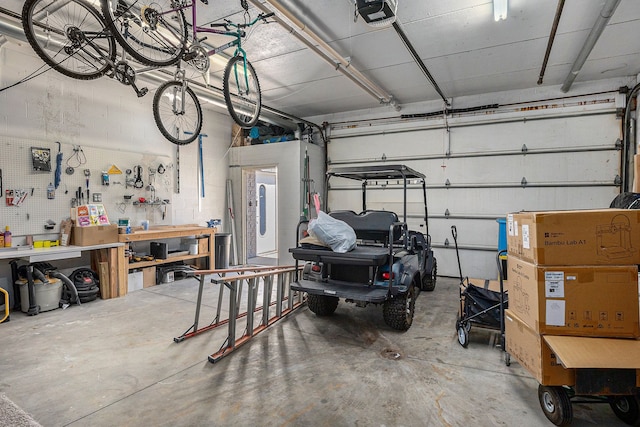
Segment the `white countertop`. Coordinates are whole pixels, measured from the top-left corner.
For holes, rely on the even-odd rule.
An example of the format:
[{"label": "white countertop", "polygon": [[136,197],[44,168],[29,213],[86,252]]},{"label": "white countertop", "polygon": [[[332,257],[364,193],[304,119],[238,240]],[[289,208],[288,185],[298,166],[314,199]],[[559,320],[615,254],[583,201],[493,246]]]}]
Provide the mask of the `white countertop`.
[{"label": "white countertop", "polygon": [[46,248],[39,248],[25,247],[21,246],[8,248],[0,248],[0,259],[24,259],[30,262],[37,262],[80,257],[83,251],[117,247],[125,245],[123,243],[109,243],[104,244],[85,246],[57,246]]}]

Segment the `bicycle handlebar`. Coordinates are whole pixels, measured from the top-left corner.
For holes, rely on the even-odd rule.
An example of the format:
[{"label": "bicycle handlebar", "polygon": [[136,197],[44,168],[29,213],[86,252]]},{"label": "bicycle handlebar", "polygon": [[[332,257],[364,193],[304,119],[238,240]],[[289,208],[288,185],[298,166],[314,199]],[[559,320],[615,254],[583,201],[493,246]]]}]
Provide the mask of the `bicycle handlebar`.
[{"label": "bicycle handlebar", "polygon": [[237,24],[230,21],[231,20],[224,19],[225,23],[214,23],[208,24],[212,28],[221,27],[228,31],[231,31],[230,28],[231,27],[238,29],[247,28],[255,25],[258,21],[262,20],[266,22],[266,19],[275,15],[274,11],[267,14],[259,14],[255,19],[250,22],[246,24]]}]

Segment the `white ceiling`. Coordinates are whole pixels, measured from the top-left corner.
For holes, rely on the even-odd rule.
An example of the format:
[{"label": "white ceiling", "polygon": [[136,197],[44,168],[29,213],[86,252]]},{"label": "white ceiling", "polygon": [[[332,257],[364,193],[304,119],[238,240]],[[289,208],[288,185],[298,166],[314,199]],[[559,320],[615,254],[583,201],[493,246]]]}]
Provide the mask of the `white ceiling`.
[{"label": "white ceiling", "polygon": [[[492,0],[398,0],[398,22],[444,94],[449,99],[471,95],[536,87],[557,5],[557,0],[510,0],[507,21],[494,22]],[[268,106],[302,118],[379,107],[380,103],[305,46],[277,23],[255,26],[244,45],[260,79],[264,103]],[[393,28],[373,29],[360,18],[354,23],[354,0],[279,0],[281,4],[367,77],[395,98],[400,106],[417,102],[436,100],[441,98],[415,63]],[[640,20],[640,0],[622,0],[577,78],[576,82],[632,76],[640,74],[640,40],[637,36]],[[562,84],[606,1],[602,0],[566,0],[544,79],[544,86],[557,86]],[[240,0],[209,0],[209,6],[198,1],[199,22],[227,19],[243,21]],[[3,0],[4,7],[19,12],[23,2],[19,0]],[[214,62],[213,77],[220,76],[222,66]],[[259,11],[250,0],[250,16],[255,17]],[[217,40],[209,36],[208,43],[216,44]],[[263,7],[273,10],[268,0]]]},{"label": "white ceiling", "polygon": [[[398,22],[446,97],[451,98],[501,91],[536,87],[558,2],[554,0],[510,0],[508,20],[494,22],[492,0],[398,0]],[[265,104],[302,117],[377,107],[379,103],[296,40],[276,24],[259,26],[245,46],[260,78]],[[441,98],[417,66],[393,28],[377,29],[367,26],[361,17],[354,23],[354,6],[352,0],[280,0],[282,4],[325,40],[344,57],[349,57],[356,68],[392,95],[400,105]],[[622,0],[577,78],[576,82],[637,75],[640,71],[640,41],[637,36],[640,21],[640,0]],[[543,84],[555,86],[564,82],[578,53],[606,2],[598,0],[566,0],[549,60]],[[220,1],[212,0],[209,8],[213,9]],[[235,6],[240,1],[226,0]]]}]

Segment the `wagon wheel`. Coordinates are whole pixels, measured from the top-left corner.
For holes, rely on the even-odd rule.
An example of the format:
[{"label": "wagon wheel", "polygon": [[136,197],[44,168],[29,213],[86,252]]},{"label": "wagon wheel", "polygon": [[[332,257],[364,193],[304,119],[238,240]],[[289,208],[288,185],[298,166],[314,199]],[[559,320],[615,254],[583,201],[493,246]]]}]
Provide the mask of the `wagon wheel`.
[{"label": "wagon wheel", "polygon": [[539,385],[538,392],[539,401],[542,409],[546,417],[554,424],[558,426],[568,426],[572,421],[573,416],[572,412],[572,408],[569,396],[565,388],[558,386],[547,386]]},{"label": "wagon wheel", "polygon": [[470,321],[465,321],[463,322],[461,317],[459,313],[457,316],[456,327],[457,330],[460,325],[462,325],[468,334],[472,326]]},{"label": "wagon wheel", "polygon": [[633,426],[640,426],[640,402],[638,396],[628,395],[630,396],[609,396],[608,401],[612,410],[618,418],[627,424]]},{"label": "wagon wheel", "polygon": [[458,321],[457,323],[456,321],[456,327],[457,331],[458,341],[461,346],[465,348],[468,346],[469,338],[469,330],[467,327],[468,322],[462,322]]}]

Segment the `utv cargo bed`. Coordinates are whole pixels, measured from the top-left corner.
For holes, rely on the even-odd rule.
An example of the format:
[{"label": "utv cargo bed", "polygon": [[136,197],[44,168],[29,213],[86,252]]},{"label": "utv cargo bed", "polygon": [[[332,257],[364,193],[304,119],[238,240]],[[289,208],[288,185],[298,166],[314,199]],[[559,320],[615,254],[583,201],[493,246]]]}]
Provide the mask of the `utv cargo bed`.
[{"label": "utv cargo bed", "polygon": [[358,246],[351,251],[344,253],[337,253],[328,248],[326,249],[305,248],[299,247],[288,249],[296,260],[315,262],[320,262],[330,264],[355,265],[364,266],[380,266],[388,263],[390,253],[389,248],[370,246]]}]

